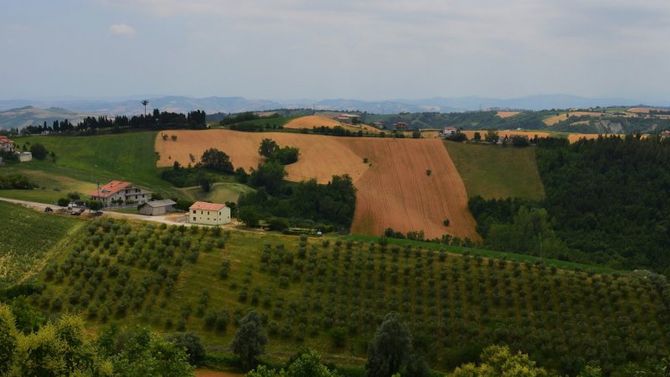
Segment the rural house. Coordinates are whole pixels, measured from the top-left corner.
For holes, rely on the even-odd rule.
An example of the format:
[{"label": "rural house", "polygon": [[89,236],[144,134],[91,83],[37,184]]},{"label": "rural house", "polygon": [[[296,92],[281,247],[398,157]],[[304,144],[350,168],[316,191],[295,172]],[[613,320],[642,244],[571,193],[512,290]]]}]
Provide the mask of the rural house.
[{"label": "rural house", "polygon": [[15,148],[14,143],[12,140],[5,136],[0,135],[0,151],[4,152],[8,152],[10,153],[15,151]]},{"label": "rural house", "polygon": [[360,122],[360,116],[355,114],[340,114],[335,117],[336,121],[337,120],[341,122],[341,123],[350,124],[356,124]]},{"label": "rural house", "polygon": [[454,127],[445,127],[443,130],[443,134],[442,132],[443,137],[449,137],[454,135],[459,131]]},{"label": "rural house", "polygon": [[166,213],[174,211],[174,206],[176,202],[172,200],[167,199],[165,200],[156,200],[150,201],[142,205],[139,209],[139,213],[144,215],[153,216],[157,216],[166,214]]},{"label": "rural house", "polygon": [[188,220],[191,223],[213,225],[219,225],[226,224],[231,222],[231,209],[224,204],[211,203],[198,201],[193,204],[189,209]]},{"label": "rural house", "polygon": [[102,186],[99,186],[97,190],[91,193],[90,192],[91,199],[101,201],[105,207],[128,204],[143,204],[149,201],[152,193],[136,186],[129,182],[114,180]]}]

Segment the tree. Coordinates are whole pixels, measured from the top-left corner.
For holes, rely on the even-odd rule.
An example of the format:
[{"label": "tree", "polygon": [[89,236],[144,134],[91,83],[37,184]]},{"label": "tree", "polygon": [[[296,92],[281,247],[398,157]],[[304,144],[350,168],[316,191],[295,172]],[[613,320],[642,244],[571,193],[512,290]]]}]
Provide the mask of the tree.
[{"label": "tree", "polygon": [[84,333],[84,323],[81,318],[67,315],[56,322],[45,325],[37,332],[19,338],[16,361],[14,367],[18,375],[28,377],[49,377],[78,375],[89,376],[112,376],[112,367],[111,363],[98,355],[93,344],[89,342]]},{"label": "tree", "polygon": [[229,156],[225,153],[221,151],[214,148],[212,148],[205,151],[202,156],[201,161],[202,166],[206,168],[218,171],[229,174],[233,174],[234,169]]},{"label": "tree", "polygon": [[332,371],[322,364],[319,354],[314,351],[309,350],[300,354],[290,360],[286,369],[277,370],[273,370],[265,366],[260,366],[246,375],[249,377],[337,377],[336,373]]},{"label": "tree", "polygon": [[366,365],[366,375],[369,377],[391,377],[407,365],[412,351],[412,340],[410,332],[397,313],[388,313],[383,322],[378,328],[373,339],[368,348],[368,359]]},{"label": "tree", "polygon": [[211,184],[209,179],[205,176],[203,175],[199,177],[199,184],[203,192],[210,192],[211,188]]},{"label": "tree", "polygon": [[450,377],[541,377],[548,376],[547,371],[542,368],[537,367],[535,362],[529,359],[528,355],[520,353],[513,354],[507,346],[489,346],[481,353],[481,363],[477,365],[469,363],[457,368]]},{"label": "tree", "polygon": [[184,333],[179,333],[172,336],[168,340],[170,341],[179,347],[184,348],[188,356],[188,360],[191,365],[196,366],[201,365],[204,361],[206,354],[205,350],[201,343],[200,338],[195,334],[191,332]]},{"label": "tree", "polygon": [[253,207],[244,207],[239,209],[239,213],[238,216],[239,220],[243,222],[246,226],[254,228],[259,226],[260,215],[259,215],[257,210]]},{"label": "tree", "polygon": [[263,353],[267,339],[259,315],[252,311],[240,320],[240,324],[232,344],[232,350],[240,359],[242,366],[247,370],[251,369],[257,364],[257,357]]},{"label": "tree", "polygon": [[146,118],[147,112],[147,106],[149,103],[149,101],[145,99],[146,100],[142,100],[141,103],[144,107],[144,115]]},{"label": "tree", "polygon": [[91,201],[87,201],[87,207],[92,211],[98,211],[102,209],[103,208],[103,204],[101,201],[95,200],[89,200]]},{"label": "tree", "polygon": [[0,304],[0,376],[4,376],[8,375],[15,357],[17,342],[17,332],[15,326],[15,321],[10,308],[4,305]]},{"label": "tree", "polygon": [[70,202],[70,199],[68,198],[59,198],[57,201],[57,205],[63,207],[68,206]]},{"label": "tree", "polygon": [[278,192],[281,186],[283,178],[287,175],[283,165],[275,161],[271,160],[261,165],[260,164],[257,170],[252,170],[249,181],[252,186],[259,187],[265,187],[268,192],[273,194]]},{"label": "tree", "polygon": [[152,332],[145,328],[139,327],[121,330],[114,325],[103,330],[102,334],[98,340],[98,348],[101,355],[110,358],[113,366],[115,376],[134,377],[154,376],[171,377],[194,376],[194,368],[188,363],[188,355],[183,348]]},{"label": "tree", "polygon": [[43,160],[48,156],[48,152],[45,146],[39,143],[38,143],[31,145],[30,150],[31,153],[34,158],[39,160]]},{"label": "tree", "polygon": [[261,156],[267,158],[272,158],[276,151],[279,150],[279,146],[273,139],[264,138],[261,143],[258,151]]}]

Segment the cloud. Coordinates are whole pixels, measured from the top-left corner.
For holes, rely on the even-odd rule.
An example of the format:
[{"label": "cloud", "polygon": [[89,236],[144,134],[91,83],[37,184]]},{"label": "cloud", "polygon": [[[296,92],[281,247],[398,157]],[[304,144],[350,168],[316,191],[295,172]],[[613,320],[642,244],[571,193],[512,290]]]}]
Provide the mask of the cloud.
[{"label": "cloud", "polygon": [[131,37],[135,36],[136,32],[136,31],[132,26],[125,24],[115,24],[110,26],[109,30],[112,35],[120,36],[125,37]]}]

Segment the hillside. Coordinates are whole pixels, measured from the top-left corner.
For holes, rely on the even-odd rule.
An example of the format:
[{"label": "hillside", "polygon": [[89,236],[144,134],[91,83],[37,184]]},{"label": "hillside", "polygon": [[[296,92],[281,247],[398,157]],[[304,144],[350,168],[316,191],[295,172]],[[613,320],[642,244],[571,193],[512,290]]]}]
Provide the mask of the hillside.
[{"label": "hillside", "polygon": [[8,109],[0,112],[0,129],[21,128],[31,125],[40,125],[46,122],[49,126],[54,121],[60,121],[67,119],[73,123],[77,123],[89,114],[77,112],[55,107],[45,108],[39,108],[31,106],[19,107],[21,108]]},{"label": "hillside", "polygon": [[371,126],[363,124],[353,125],[341,123],[335,119],[321,115],[313,115],[309,116],[305,116],[293,119],[284,125],[283,127],[289,129],[312,129],[322,127],[330,128],[341,127],[348,131],[355,132],[360,131],[372,133],[379,133],[380,130]]},{"label": "hillside", "polygon": [[457,168],[464,182],[469,198],[479,195],[488,199],[513,197],[534,200],[541,200],[544,196],[544,187],[538,171],[536,159],[535,148],[523,148],[503,147],[495,145],[466,144],[446,141],[445,145]]},{"label": "hillside", "polygon": [[20,282],[36,274],[43,268],[47,261],[51,257],[50,252],[66,235],[73,233],[82,226],[83,222],[71,218],[41,215],[35,211],[4,202],[0,202],[0,259],[0,288]]},{"label": "hillside", "polygon": [[[314,178],[323,183],[328,182],[333,175],[349,174],[358,190],[356,208],[352,232],[379,235],[387,226],[402,232],[423,230],[428,238],[440,237],[447,233],[463,238],[477,239],[474,222],[467,208],[467,195],[462,181],[441,140],[411,139],[354,138],[286,133],[248,133],[225,130],[204,131],[169,131],[168,134],[177,136],[177,140],[155,138],[156,151],[159,155],[158,167],[169,167],[176,161],[184,165],[196,163],[207,148],[217,148],[230,155],[234,167],[242,167],[247,171],[258,166],[260,159],[257,151],[262,139],[271,138],[283,146],[292,146],[300,148],[300,158],[297,163],[287,166],[288,180],[299,181]],[[449,228],[442,225],[445,218],[450,220]]]},{"label": "hillside", "polygon": [[[164,332],[191,330],[200,335],[210,353],[224,355],[236,329],[235,320],[252,308],[267,317],[270,358],[284,360],[302,346],[313,348],[340,365],[363,365],[367,342],[386,312],[397,311],[408,321],[418,346],[434,368],[445,371],[469,359],[487,344],[505,343],[530,354],[536,361],[571,374],[589,360],[598,361],[607,371],[632,359],[641,360],[661,353],[668,348],[662,285],[640,274],[598,274],[550,268],[543,265],[459,255],[457,249],[433,250],[440,245],[416,243],[417,247],[329,239],[318,239],[245,232],[219,232],[213,229],[173,227],[99,219],[88,223],[75,234],[67,247],[60,248],[39,276],[47,288],[30,299],[48,312],[83,312],[94,326],[105,323],[146,324]],[[23,226],[11,222],[9,232],[19,232]],[[34,214],[46,222],[51,215]]]},{"label": "hillside", "polygon": [[55,163],[49,160],[29,162],[0,168],[0,173],[18,172],[27,176],[39,184],[40,188],[34,190],[8,193],[13,197],[46,202],[51,202],[70,191],[88,192],[95,188],[95,183],[103,183],[113,179],[124,179],[166,194],[179,195],[178,191],[161,178],[155,165],[156,157],[153,147],[156,132],[139,132],[133,133],[75,137],[71,136],[36,136],[15,138],[18,146],[39,143],[55,153],[57,158]]}]

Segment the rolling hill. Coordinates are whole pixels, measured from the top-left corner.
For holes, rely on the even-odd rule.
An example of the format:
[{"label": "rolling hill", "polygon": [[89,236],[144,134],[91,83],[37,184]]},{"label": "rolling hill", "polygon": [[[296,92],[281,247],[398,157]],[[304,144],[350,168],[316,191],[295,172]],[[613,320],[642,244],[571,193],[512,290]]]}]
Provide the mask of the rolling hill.
[{"label": "rolling hill", "polygon": [[[165,140],[158,136],[155,141],[159,167],[170,167],[177,161],[184,165],[196,163],[207,148],[216,148],[228,153],[235,167],[242,167],[247,171],[258,166],[260,159],[257,151],[262,139],[271,138],[281,145],[299,147],[301,156],[298,162],[287,166],[288,179],[295,181],[314,179],[322,183],[328,182],[333,175],[347,174],[351,176],[358,191],[352,232],[379,235],[388,227],[402,232],[423,230],[427,238],[435,238],[447,233],[463,238],[477,239],[474,222],[467,208],[467,196],[465,187],[447,151],[439,139],[400,139],[335,137],[287,133],[248,133],[225,130],[209,130],[205,131],[164,131],[170,136]],[[443,225],[444,219],[451,220],[448,228]],[[171,140],[172,135],[178,136],[176,141]]]},{"label": "rolling hill", "polygon": [[[528,257],[505,254],[509,259],[481,258],[478,251],[426,243],[355,241],[345,238],[310,238],[238,231],[220,232],[209,228],[169,226],[104,219],[89,221],[68,237],[68,245],[54,248],[47,261],[33,269],[45,290],[30,294],[30,300],[50,314],[78,312],[86,316],[92,329],[111,322],[129,325],[144,324],[162,332],[191,331],[198,334],[211,354],[225,356],[237,327],[236,320],[251,309],[264,315],[269,338],[269,360],[287,360],[300,346],[319,350],[327,361],[361,368],[369,340],[386,312],[397,311],[410,326],[418,346],[435,370],[448,370],[478,354],[485,345],[503,343],[530,354],[535,361],[565,373],[573,373],[591,359],[609,371],[633,359],[640,360],[661,355],[668,342],[663,288],[643,273],[596,273],[587,266],[575,265],[578,269],[556,269],[565,262]],[[4,231],[25,235],[24,225],[10,221]],[[0,207],[0,212],[11,217],[23,210],[15,206]],[[34,213],[40,221],[53,221],[57,216]]]}]

